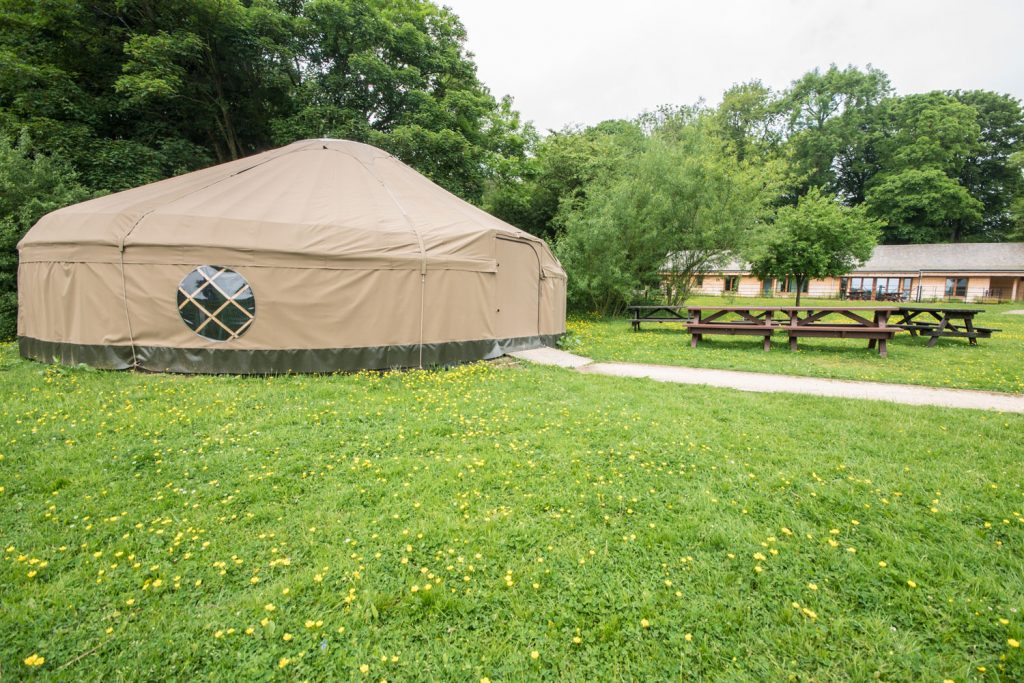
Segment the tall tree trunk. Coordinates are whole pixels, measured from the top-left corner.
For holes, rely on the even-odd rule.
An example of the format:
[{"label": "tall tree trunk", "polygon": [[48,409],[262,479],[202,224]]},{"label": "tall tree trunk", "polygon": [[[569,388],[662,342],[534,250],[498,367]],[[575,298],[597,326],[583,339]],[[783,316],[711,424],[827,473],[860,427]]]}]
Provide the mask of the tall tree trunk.
[{"label": "tall tree trunk", "polygon": [[804,277],[800,276],[796,276],[796,300],[795,305],[800,307],[801,296],[803,285]]},{"label": "tall tree trunk", "polygon": [[230,112],[230,107],[225,95],[221,78],[214,55],[207,46],[206,57],[211,81],[214,89],[213,100],[219,114],[217,123],[222,135],[224,143],[231,160],[237,159],[241,156],[240,148]]}]

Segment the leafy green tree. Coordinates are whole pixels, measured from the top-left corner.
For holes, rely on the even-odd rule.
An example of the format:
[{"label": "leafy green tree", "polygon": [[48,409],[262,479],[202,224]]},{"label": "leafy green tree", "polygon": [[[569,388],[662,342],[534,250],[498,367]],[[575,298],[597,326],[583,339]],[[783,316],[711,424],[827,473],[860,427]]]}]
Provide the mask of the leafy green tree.
[{"label": "leafy green tree", "polygon": [[974,90],[947,93],[960,103],[974,108],[980,135],[964,161],[957,176],[960,183],[974,197],[981,201],[984,207],[981,222],[971,230],[964,230],[967,237],[998,241],[1008,237],[1014,225],[1014,204],[1024,201],[1024,174],[1019,166],[1010,161],[1013,156],[1024,151],[1024,112],[1020,100],[1011,96],[988,91]]},{"label": "leafy green tree", "polygon": [[15,336],[17,316],[17,274],[18,258],[16,246],[23,235],[41,216],[55,209],[89,198],[91,193],[79,183],[76,175],[67,163],[58,158],[35,153],[29,135],[23,133],[17,145],[0,136],[0,340],[10,340]]},{"label": "leafy green tree", "polygon": [[802,194],[809,188],[816,187],[845,195],[855,202],[863,194],[860,187],[865,171],[856,163],[863,158],[860,151],[865,142],[863,136],[873,109],[892,93],[892,87],[885,73],[870,66],[863,71],[851,66],[841,70],[834,63],[825,72],[815,69],[794,82],[777,104],[787,123],[787,146],[792,165],[802,181],[797,194]]},{"label": "leafy green tree", "polygon": [[883,223],[886,241],[890,243],[928,243],[960,240],[962,226],[981,223],[984,205],[955,179],[937,168],[907,169],[907,170],[881,175],[869,191],[865,208]]},{"label": "leafy green tree", "polygon": [[771,194],[771,183],[766,180],[761,167],[741,164],[723,142],[708,131],[706,122],[699,119],[655,131],[640,154],[627,161],[622,173],[601,178],[586,193],[586,200],[568,215],[564,231],[555,248],[569,274],[570,297],[573,305],[606,314],[620,309],[639,288],[661,285],[666,269],[671,299],[685,298],[692,276],[705,269],[729,252],[740,249],[751,232],[757,229],[766,200]]},{"label": "leafy green tree", "polygon": [[467,199],[479,201],[489,178],[509,157],[521,158],[530,135],[507,99],[498,102],[477,78],[475,65],[465,49],[466,31],[456,15],[446,8],[418,0],[312,0],[302,5],[300,40],[301,61],[295,93],[295,112],[274,119],[274,140],[281,144],[305,137],[337,137],[367,142],[389,151],[446,188]]},{"label": "leafy green tree", "polygon": [[879,109],[878,134],[874,147],[878,163],[877,171],[866,184],[865,202],[871,215],[883,221],[886,242],[923,242],[960,241],[981,226],[984,206],[958,180],[969,158],[978,152],[980,132],[976,110],[943,93],[935,92],[890,99]]},{"label": "leafy green tree", "polygon": [[98,0],[89,3],[0,0],[0,131],[10,136],[25,128],[45,152],[57,152],[74,166],[84,184],[97,189],[119,190],[266,148],[269,141],[268,122],[277,111],[290,106],[289,17],[285,11],[268,2],[244,4],[235,0]]},{"label": "leafy green tree", "polygon": [[714,118],[724,138],[729,140],[739,160],[771,158],[779,153],[784,137],[784,118],[779,101],[779,95],[757,79],[746,83],[734,85],[724,92],[722,101],[714,113]]},{"label": "leafy green tree", "polygon": [[542,140],[535,140],[522,160],[512,160],[508,173],[489,182],[483,198],[483,207],[501,218],[531,233],[555,241],[563,229],[566,219],[586,202],[588,191],[599,186],[598,182],[625,172],[629,160],[639,154],[646,143],[644,133],[635,121],[610,120],[585,129],[568,129],[550,134]]},{"label": "leafy green tree", "polygon": [[774,223],[748,251],[751,272],[762,279],[790,277],[796,281],[796,305],[800,305],[801,290],[810,279],[839,276],[849,272],[869,258],[877,242],[879,223],[867,216],[864,207],[847,207],[822,194],[818,189],[811,189],[794,207],[788,206],[779,209]]}]

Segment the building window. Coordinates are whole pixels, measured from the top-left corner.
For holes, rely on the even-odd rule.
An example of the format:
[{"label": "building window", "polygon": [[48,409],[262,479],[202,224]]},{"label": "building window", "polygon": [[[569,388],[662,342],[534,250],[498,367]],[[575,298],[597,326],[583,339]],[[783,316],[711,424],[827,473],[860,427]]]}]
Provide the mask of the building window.
[{"label": "building window", "polygon": [[179,313],[185,325],[201,336],[217,341],[226,341],[238,338],[248,330],[255,317],[255,301],[253,292],[244,277],[232,270],[224,267],[205,265],[197,268],[184,277],[178,288],[177,299]]},{"label": "building window", "polygon": [[762,295],[768,297],[772,296],[773,285],[774,281],[771,277],[762,281]]},{"label": "building window", "polygon": [[947,278],[945,292],[947,297],[965,297],[967,292],[968,280],[967,278]]},{"label": "building window", "polygon": [[846,298],[849,286],[849,278],[843,276],[840,280],[839,295],[842,300]]},{"label": "building window", "polygon": [[856,300],[867,299],[871,299],[874,282],[874,278],[851,277],[848,294],[848,298]]},{"label": "building window", "polygon": [[[791,276],[786,278],[786,286],[785,291],[792,293],[796,293],[796,287],[797,279]],[[801,288],[801,293],[807,293],[809,289],[809,281],[805,280]],[[781,286],[779,291],[782,291]]]},{"label": "building window", "polygon": [[739,276],[726,276],[725,281],[725,291],[730,292],[734,292],[738,291],[739,283]]},{"label": "building window", "polygon": [[701,273],[701,275],[697,275],[695,278],[695,283],[696,287],[703,287],[704,281],[704,277]]}]

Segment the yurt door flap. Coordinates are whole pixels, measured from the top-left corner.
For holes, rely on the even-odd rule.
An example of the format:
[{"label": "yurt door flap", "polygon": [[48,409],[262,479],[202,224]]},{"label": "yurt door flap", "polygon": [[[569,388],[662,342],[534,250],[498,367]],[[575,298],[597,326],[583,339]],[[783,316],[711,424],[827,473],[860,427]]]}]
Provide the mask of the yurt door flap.
[{"label": "yurt door flap", "polygon": [[541,272],[539,259],[533,246],[529,242],[496,238],[497,277],[496,284],[496,317],[495,336],[500,339],[506,339],[539,335],[540,293]]}]

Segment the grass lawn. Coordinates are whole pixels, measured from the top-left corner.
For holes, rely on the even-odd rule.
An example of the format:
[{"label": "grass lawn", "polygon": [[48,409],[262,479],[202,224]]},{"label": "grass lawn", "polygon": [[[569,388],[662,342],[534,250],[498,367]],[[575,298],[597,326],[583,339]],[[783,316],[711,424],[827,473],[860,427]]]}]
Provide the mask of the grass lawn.
[{"label": "grass lawn", "polygon": [[[264,378],[196,377],[117,373],[48,367],[18,359],[13,345],[3,345],[0,359],[0,679],[74,680],[592,680],[861,681],[1024,680],[1024,417],[786,395],[763,395],[579,374],[557,369],[476,364],[448,371]],[[947,344],[930,351],[896,343],[888,374],[905,352],[921,359],[988,351]],[[747,353],[713,341],[700,355]],[[874,362],[859,350],[835,354],[869,368]],[[657,332],[634,337],[645,344],[662,339]]]},{"label": "grass lawn", "polygon": [[[695,350],[689,346],[690,337],[680,324],[644,324],[640,333],[633,333],[627,318],[576,318],[569,321],[569,335],[565,341],[566,349],[601,361],[624,361],[827,377],[832,378],[918,384],[942,387],[979,389],[1024,394],[1024,315],[1010,315],[1007,311],[1024,309],[1024,302],[1012,304],[973,304],[961,307],[985,309],[975,320],[976,326],[1001,329],[992,338],[979,340],[977,346],[970,347],[966,339],[941,338],[935,347],[927,348],[927,339],[900,332],[889,345],[889,357],[883,359],[862,340],[822,339],[800,339],[798,353],[789,352],[786,335],[780,333],[773,337],[773,349],[767,353],[762,350],[760,337],[706,336]],[[792,298],[761,299],[710,297],[693,297],[687,305],[742,305],[756,302],[765,305],[792,305]],[[802,303],[836,305],[841,302],[805,299]],[[853,305],[869,305],[873,302],[844,302]]]}]

